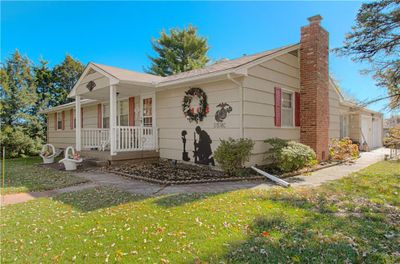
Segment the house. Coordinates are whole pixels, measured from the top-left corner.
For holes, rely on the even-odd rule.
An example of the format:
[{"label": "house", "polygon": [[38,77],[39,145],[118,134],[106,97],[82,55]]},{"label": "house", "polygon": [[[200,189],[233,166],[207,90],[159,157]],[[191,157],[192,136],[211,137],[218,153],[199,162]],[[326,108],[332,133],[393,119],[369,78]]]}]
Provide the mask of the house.
[{"label": "house", "polygon": [[299,43],[231,60],[226,60],[198,69],[166,77],[160,77],[90,62],[68,96],[76,101],[43,111],[48,115],[48,142],[60,148],[72,145],[86,157],[94,157],[110,160],[136,159],[150,157],[157,157],[206,164],[215,164],[211,154],[217,147],[221,139],[245,137],[253,139],[255,144],[249,164],[260,164],[264,162],[264,154],[267,149],[264,139],[275,137],[299,141],[312,147],[321,161],[328,158],[328,146],[330,138],[351,137],[355,142],[367,143],[371,149],[382,145],[382,115],[345,100],[339,89],[328,75],[328,34],[320,25],[321,17],[317,15],[309,18],[309,24],[301,28],[301,39]]}]

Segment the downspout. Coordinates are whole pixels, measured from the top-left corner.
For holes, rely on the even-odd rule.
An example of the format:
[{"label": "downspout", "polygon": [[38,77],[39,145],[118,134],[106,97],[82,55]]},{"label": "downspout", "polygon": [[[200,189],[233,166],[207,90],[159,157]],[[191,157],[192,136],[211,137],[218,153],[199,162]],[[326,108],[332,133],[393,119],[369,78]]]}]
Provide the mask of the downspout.
[{"label": "downspout", "polygon": [[244,138],[244,114],[243,116],[244,108],[244,103],[243,96],[244,98],[243,91],[243,87],[242,82],[239,82],[233,79],[230,73],[228,73],[227,76],[228,79],[237,85],[239,89],[240,105],[240,137],[243,138]]}]

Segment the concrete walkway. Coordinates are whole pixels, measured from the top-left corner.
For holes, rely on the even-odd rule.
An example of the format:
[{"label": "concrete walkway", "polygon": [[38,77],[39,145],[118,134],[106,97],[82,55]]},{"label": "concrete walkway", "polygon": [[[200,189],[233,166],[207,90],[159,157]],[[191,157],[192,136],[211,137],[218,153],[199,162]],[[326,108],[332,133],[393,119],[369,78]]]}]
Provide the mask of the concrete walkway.
[{"label": "concrete walkway", "polygon": [[31,200],[43,197],[48,197],[64,193],[78,191],[89,188],[92,188],[98,186],[98,184],[94,182],[88,182],[90,183],[86,183],[59,189],[49,190],[50,191],[34,192],[19,193],[13,194],[8,194],[1,197],[1,206],[25,202]]},{"label": "concrete walkway", "polygon": [[[119,189],[133,194],[148,195],[176,194],[183,193],[210,193],[225,192],[242,189],[267,189],[278,186],[268,180],[255,182],[224,182],[197,184],[193,184],[164,186],[127,178],[111,173],[96,171],[79,172],[75,174],[91,181],[88,183],[50,191],[12,194],[6,195],[2,198],[2,206],[6,205],[23,202],[37,198],[54,196],[61,193],[77,191],[98,186],[112,186]],[[308,186],[312,187],[317,186],[329,181],[339,179],[384,159],[384,155],[388,154],[388,150],[382,148],[369,152],[361,153],[361,157],[353,163],[349,164],[344,164],[327,168],[314,172],[309,175],[300,175],[287,179],[293,188]]]}]

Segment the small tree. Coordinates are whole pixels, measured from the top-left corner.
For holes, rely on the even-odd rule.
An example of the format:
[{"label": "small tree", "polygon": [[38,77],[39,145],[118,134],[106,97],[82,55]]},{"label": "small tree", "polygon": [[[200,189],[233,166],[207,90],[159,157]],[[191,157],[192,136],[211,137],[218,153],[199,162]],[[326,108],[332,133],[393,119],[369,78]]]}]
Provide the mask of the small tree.
[{"label": "small tree", "polygon": [[197,28],[190,25],[188,28],[180,29],[170,29],[168,35],[165,31],[161,31],[159,39],[151,39],[152,47],[158,56],[154,57],[148,56],[152,63],[150,67],[146,71],[149,73],[161,76],[167,76],[187,71],[204,67],[209,60],[207,56],[208,48],[207,39],[200,37],[197,33]]},{"label": "small tree", "polygon": [[395,148],[399,148],[400,146],[400,125],[399,125],[392,128],[389,128],[389,129],[387,137],[384,138],[384,144],[386,147]]}]

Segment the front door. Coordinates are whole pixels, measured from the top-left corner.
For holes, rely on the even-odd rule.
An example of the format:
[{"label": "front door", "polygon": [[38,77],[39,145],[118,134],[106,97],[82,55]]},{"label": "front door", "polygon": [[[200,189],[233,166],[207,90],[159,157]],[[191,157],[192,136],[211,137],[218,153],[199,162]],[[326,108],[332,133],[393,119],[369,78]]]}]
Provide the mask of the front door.
[{"label": "front door", "polygon": [[148,95],[142,95],[141,98],[141,123],[143,128],[142,129],[142,140],[143,148],[153,148],[154,146],[155,141],[154,136],[154,115],[155,109],[154,94],[150,94]]}]

